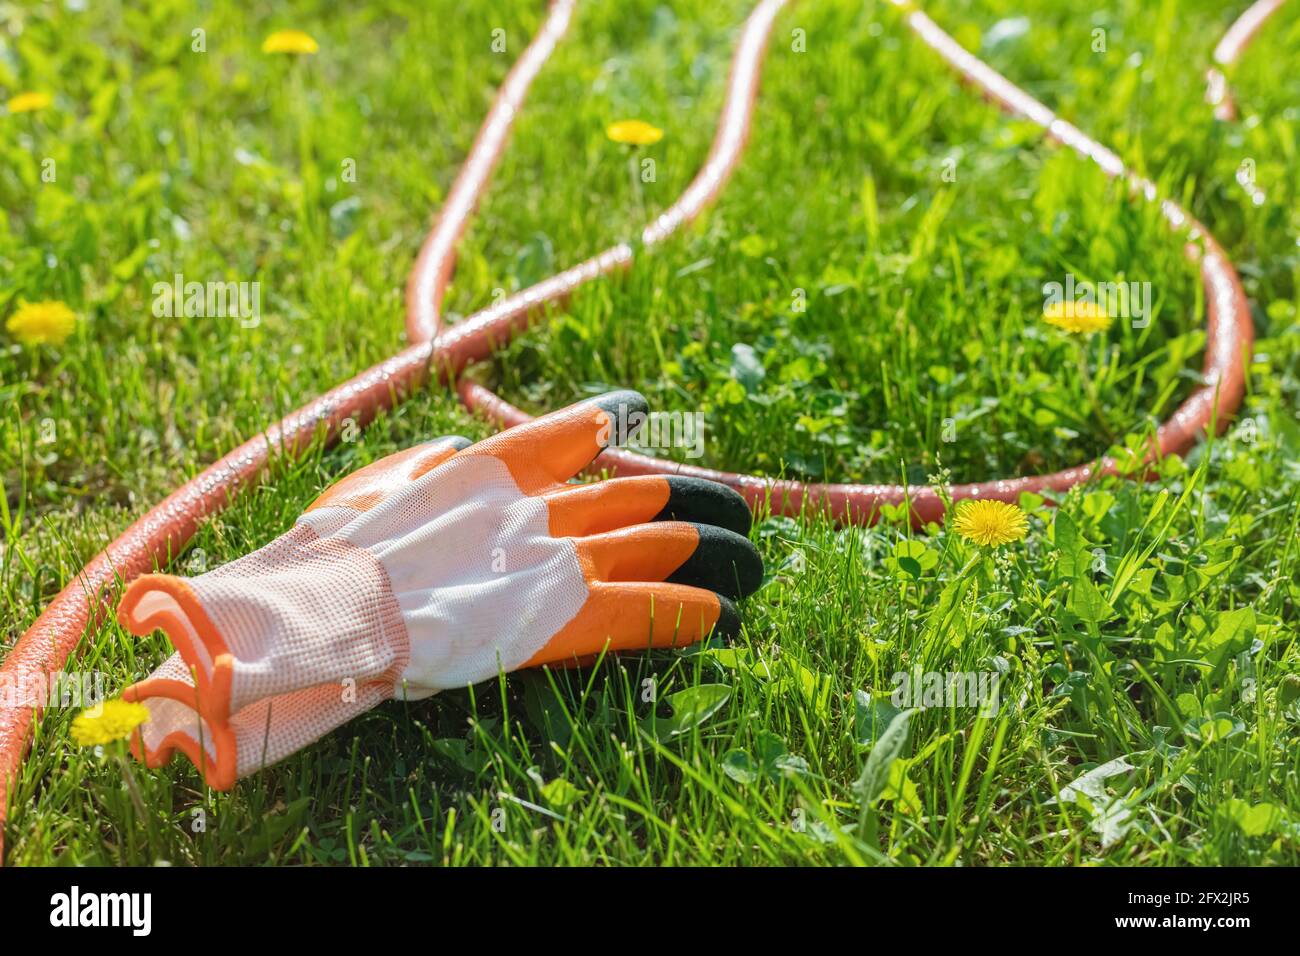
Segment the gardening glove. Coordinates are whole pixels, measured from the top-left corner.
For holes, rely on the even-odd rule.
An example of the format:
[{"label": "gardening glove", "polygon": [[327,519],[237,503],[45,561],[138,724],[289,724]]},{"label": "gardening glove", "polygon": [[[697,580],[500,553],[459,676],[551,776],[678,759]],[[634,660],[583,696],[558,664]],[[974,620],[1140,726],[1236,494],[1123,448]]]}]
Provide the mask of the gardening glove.
[{"label": "gardening glove", "polygon": [[713,482],[674,476],[635,476],[587,484],[567,483],[615,439],[628,438],[627,422],[645,420],[646,401],[636,392],[619,391],[571,406],[471,445],[464,438],[444,438],[396,454],[357,471],[326,490],[284,535],[252,553],[194,579],[154,573],[135,580],[123,595],[118,618],[136,636],[164,630],[178,653],[123,696],[150,709],[132,748],[151,767],[161,766],[180,748],[215,789],[226,790],[239,778],[283,758],[387,699],[418,700],[446,688],[461,688],[520,668],[588,662],[604,652],[687,645],[712,633],[735,634],[739,621],[731,598],[752,594],[762,577],[762,561],[747,537],[750,513],[739,494]]}]

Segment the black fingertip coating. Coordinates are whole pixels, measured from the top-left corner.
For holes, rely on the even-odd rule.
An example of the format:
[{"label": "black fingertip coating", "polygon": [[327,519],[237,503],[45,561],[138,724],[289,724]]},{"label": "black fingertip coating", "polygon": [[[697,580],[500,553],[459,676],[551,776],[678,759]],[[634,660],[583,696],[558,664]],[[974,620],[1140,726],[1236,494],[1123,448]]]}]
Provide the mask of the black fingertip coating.
[{"label": "black fingertip coating", "polygon": [[[648,413],[649,407],[647,400],[642,394],[634,390],[624,389],[602,394],[589,400],[589,403],[603,410],[611,419],[615,425],[615,435],[629,435],[641,422]],[[637,418],[629,424],[629,420],[634,414]]]},{"label": "black fingertip coating", "polygon": [[756,548],[747,538],[726,529],[706,524],[695,524],[699,540],[694,552],[667,580],[671,582],[709,589],[728,597],[745,597],[757,590],[763,578],[763,562]]},{"label": "black fingertip coating", "polygon": [[748,505],[739,493],[726,485],[704,479],[684,476],[668,476],[669,499],[654,521],[676,520],[717,526],[746,537],[751,526],[752,517]]},{"label": "black fingertip coating", "polygon": [[741,627],[741,619],[738,610],[733,602],[725,595],[717,594],[720,608],[718,619],[712,631],[712,636],[731,640],[739,635]]}]

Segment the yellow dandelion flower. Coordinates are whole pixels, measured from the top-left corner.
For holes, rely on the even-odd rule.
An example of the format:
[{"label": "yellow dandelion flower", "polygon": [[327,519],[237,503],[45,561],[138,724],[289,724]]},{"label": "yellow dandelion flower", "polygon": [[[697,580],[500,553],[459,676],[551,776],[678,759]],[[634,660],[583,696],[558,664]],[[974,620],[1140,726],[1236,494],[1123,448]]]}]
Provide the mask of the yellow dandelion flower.
[{"label": "yellow dandelion flower", "polygon": [[129,737],[134,730],[150,718],[149,709],[143,704],[114,699],[102,704],[97,715],[91,710],[87,710],[73,720],[71,734],[75,742],[82,746],[93,746],[106,744]]},{"label": "yellow dandelion flower", "polygon": [[62,344],[74,330],[76,322],[76,314],[62,301],[44,301],[35,303],[20,302],[19,307],[6,322],[6,329],[17,339],[25,345],[51,344]]},{"label": "yellow dandelion flower", "polygon": [[312,54],[318,53],[319,48],[317,42],[308,34],[299,30],[281,30],[270,34],[264,41],[261,48],[263,53]]},{"label": "yellow dandelion flower", "polygon": [[1044,320],[1049,323],[1070,333],[1088,335],[1107,330],[1113,322],[1113,317],[1104,312],[1097,304],[1089,302],[1070,302],[1062,301],[1047,306],[1044,310]]},{"label": "yellow dandelion flower", "polygon": [[1017,506],[991,499],[964,502],[958,506],[953,526],[954,530],[965,539],[982,546],[999,546],[1023,539],[1028,531],[1028,520],[1024,512]]},{"label": "yellow dandelion flower", "polygon": [[641,146],[655,144],[663,138],[663,130],[643,121],[633,119],[620,121],[610,124],[606,129],[606,135],[611,141],[622,144]]},{"label": "yellow dandelion flower", "polygon": [[38,111],[49,107],[52,103],[52,98],[49,93],[28,91],[19,94],[8,100],[7,107],[9,113],[13,114]]}]

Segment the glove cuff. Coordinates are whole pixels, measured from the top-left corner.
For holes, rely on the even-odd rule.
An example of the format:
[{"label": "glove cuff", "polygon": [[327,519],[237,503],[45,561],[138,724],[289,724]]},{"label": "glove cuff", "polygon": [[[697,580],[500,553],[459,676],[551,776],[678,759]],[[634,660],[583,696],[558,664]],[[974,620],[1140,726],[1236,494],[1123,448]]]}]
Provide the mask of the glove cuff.
[{"label": "glove cuff", "polygon": [[213,788],[228,789],[237,778],[284,757],[391,696],[409,657],[409,638],[386,572],[369,552],[334,538],[323,539],[303,523],[267,546],[210,573],[192,579],[148,574],[130,584],[119,607],[120,622],[138,636],[162,629],[179,653],[147,679],[127,689],[123,697],[145,703],[152,713],[134,745],[138,755],[153,767],[166,762],[177,748],[189,755]]}]

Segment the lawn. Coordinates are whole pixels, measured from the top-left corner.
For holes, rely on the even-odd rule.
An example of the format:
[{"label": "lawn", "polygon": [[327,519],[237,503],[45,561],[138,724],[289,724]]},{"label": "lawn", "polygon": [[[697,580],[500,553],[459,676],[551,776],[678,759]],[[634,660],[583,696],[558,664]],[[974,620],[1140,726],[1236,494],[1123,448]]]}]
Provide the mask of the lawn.
[{"label": "lawn", "polygon": [[[1300,506],[1300,75],[1300,17],[1284,8],[1230,73],[1243,117],[1219,123],[1203,100],[1211,49],[1242,4],[1137,0],[933,0],[922,7],[962,44],[1116,152],[1209,225],[1241,272],[1258,335],[1247,398],[1236,423],[1146,484],[1100,479],[1050,503],[1027,497],[1028,538],[986,555],[943,526],[912,530],[895,514],[871,528],[841,529],[818,515],[757,516],[752,534],[768,570],[733,643],[607,658],[593,669],[521,673],[414,704],[389,703],[222,795],[208,790],[183,758],[157,772],[72,744],[70,707],[47,710],[5,824],[6,864],[1142,864],[1300,864]],[[213,4],[158,0],[147,5],[51,3],[0,7],[0,102],[28,89],[52,93],[48,108],[0,117],[0,321],[25,301],[64,300],[79,317],[64,345],[27,347],[0,333],[1,655],[90,556],[171,489],[288,410],[402,348],[405,275],[499,84],[545,13],[540,0]],[[704,413],[704,464],[786,477],[923,484],[1052,471],[1136,442],[1198,384],[1205,308],[1197,273],[1151,206],[1132,203],[1094,167],[966,91],[885,2],[804,2],[784,11],[772,36],[749,148],[722,198],[690,229],[640,257],[629,275],[596,282],[470,375],[536,414],[618,386],[641,389],[656,409]],[[707,155],[737,30],[748,1],[587,3],[534,85],[482,208],[466,235],[446,305],[452,321],[629,236],[680,193]],[[336,446],[285,462],[202,530],[171,568],[196,574],[278,537],[323,488],[355,468],[434,435],[492,433],[437,384]],[[1044,282],[1149,282],[1149,317],[1084,340],[1043,322]],[[261,320],[156,316],[154,288],[175,277],[260,283]],[[110,620],[88,635],[75,670],[99,672],[113,695],[171,653],[162,634],[141,641]],[[925,705],[897,721],[896,673],[996,674],[1000,707]],[[622,117],[653,122],[665,137],[633,156],[604,135]],[[260,52],[263,38],[286,26],[310,32],[321,50],[298,58]],[[653,159],[653,182],[629,176],[629,160]]]}]

